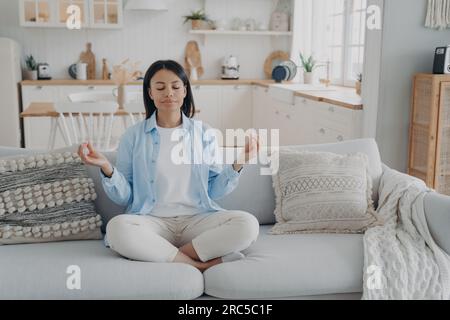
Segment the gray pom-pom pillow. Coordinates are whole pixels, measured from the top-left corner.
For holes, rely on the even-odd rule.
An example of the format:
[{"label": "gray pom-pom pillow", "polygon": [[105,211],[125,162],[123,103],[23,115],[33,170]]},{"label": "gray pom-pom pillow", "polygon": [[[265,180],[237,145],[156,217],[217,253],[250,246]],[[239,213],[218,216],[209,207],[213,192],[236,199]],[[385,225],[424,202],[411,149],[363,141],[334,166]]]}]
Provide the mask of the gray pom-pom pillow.
[{"label": "gray pom-pom pillow", "polygon": [[102,224],[101,216],[97,214],[94,205],[94,201],[97,197],[92,179],[88,177],[86,169],[74,148],[55,150],[53,152],[39,153],[0,158],[0,244],[32,243],[71,240],[102,239],[100,228]]},{"label": "gray pom-pom pillow", "polygon": [[276,200],[275,216],[277,222],[271,230],[270,234],[309,233],[361,233],[371,227],[383,224],[382,218],[375,211],[372,199],[372,181],[369,171],[368,158],[366,154],[360,153],[341,155],[328,152],[316,152],[300,151],[287,147],[282,147],[279,154],[279,171],[272,176]]}]

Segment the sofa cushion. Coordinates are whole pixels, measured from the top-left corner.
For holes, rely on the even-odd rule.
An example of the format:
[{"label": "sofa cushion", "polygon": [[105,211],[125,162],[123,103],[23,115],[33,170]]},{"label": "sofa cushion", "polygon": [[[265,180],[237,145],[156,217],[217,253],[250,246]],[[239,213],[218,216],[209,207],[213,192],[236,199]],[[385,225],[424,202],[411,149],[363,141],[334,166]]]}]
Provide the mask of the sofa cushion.
[{"label": "sofa cushion", "polygon": [[382,224],[382,220],[375,211],[372,202],[372,180],[368,172],[368,162],[367,155],[359,152],[346,155],[339,155],[335,153],[321,152],[297,151],[295,147],[280,147],[279,170],[273,176],[273,185],[276,196],[276,205],[275,214],[277,223],[271,231],[272,234],[304,233],[363,233],[367,228]]},{"label": "sofa cushion", "polygon": [[[104,246],[102,240],[86,240],[84,241],[71,241],[31,244],[20,244],[12,246],[0,246],[0,299],[193,299],[203,294],[203,274],[195,268],[186,264],[170,263],[155,263],[131,261],[123,258]],[[78,274],[80,274],[80,290],[76,289]],[[71,287],[75,289],[67,289],[67,281]]]},{"label": "sofa cushion", "polygon": [[258,240],[251,246],[243,252],[247,257],[242,260],[220,264],[209,269],[204,272],[206,294],[221,298],[245,299],[252,298],[257,299],[291,297],[309,295],[362,292],[363,276],[363,234],[311,234],[271,235],[267,233],[271,226],[261,226]]},{"label": "sofa cushion", "polygon": [[101,239],[102,235],[100,231],[101,217],[96,213],[93,201],[96,197],[93,181],[88,177],[80,158],[75,152],[76,147],[47,151],[36,151],[31,154],[0,157],[0,244],[7,244],[86,239]]},{"label": "sofa cushion", "polygon": [[[275,198],[274,191],[272,187],[272,176],[260,175],[260,170],[265,165],[255,164],[247,164],[242,171],[238,187],[231,193],[225,197],[217,201],[218,204],[227,209],[235,209],[247,211],[255,215],[261,224],[275,224],[275,219],[274,211],[275,207]],[[379,152],[378,147],[374,139],[357,139],[336,143],[313,145],[303,145],[295,146],[296,150],[303,151],[325,151],[340,154],[355,153],[359,152],[367,154],[369,162],[369,173],[372,179],[372,197],[375,207],[377,206],[379,182],[382,172],[382,165]]]}]

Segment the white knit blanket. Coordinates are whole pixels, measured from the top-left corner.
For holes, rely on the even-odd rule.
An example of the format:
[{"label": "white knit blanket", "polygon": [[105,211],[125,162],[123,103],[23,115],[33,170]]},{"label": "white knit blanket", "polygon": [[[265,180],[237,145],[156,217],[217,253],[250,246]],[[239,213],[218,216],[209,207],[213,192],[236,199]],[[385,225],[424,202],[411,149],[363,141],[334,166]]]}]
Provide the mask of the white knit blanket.
[{"label": "white knit blanket", "polygon": [[392,169],[386,168],[381,178],[379,205],[377,211],[385,220],[385,225],[368,229],[364,236],[364,272],[363,299],[450,299],[450,257],[436,245],[429,232],[424,211],[423,199],[427,192],[432,191],[420,180]]}]

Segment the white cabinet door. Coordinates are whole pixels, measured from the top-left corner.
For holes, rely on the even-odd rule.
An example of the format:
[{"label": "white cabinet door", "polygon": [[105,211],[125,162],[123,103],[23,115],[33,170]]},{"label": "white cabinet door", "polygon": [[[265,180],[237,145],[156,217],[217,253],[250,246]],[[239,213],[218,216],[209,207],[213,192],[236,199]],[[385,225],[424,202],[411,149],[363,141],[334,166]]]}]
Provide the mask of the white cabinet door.
[{"label": "white cabinet door", "polygon": [[222,126],[223,130],[230,129],[243,129],[244,131],[252,127],[252,96],[251,87],[247,85],[237,85],[233,86],[223,86],[222,91]]},{"label": "white cabinet door", "polygon": [[311,105],[310,102],[312,101],[301,97],[295,97],[295,111],[296,115],[295,116],[298,121],[299,125],[301,128],[301,135],[299,136],[299,140],[301,144],[312,144],[316,143],[316,134],[313,130],[313,125],[312,125],[314,114],[311,110]]},{"label": "white cabinet door", "polygon": [[[26,148],[43,149],[47,149],[50,134],[51,120],[49,117],[24,117],[24,140]],[[24,110],[28,107],[31,102],[54,102],[58,97],[58,92],[57,87],[51,86],[22,86],[22,101]],[[56,141],[57,147],[60,147],[62,141]]]},{"label": "white cabinet door", "polygon": [[253,112],[253,127],[257,129],[268,129],[270,126],[270,118],[269,114],[270,110],[270,101],[268,93],[268,88],[263,87],[259,86],[254,86],[253,89],[252,114]]},{"label": "white cabinet door", "polygon": [[271,125],[269,126],[271,130],[279,130],[279,142],[281,146],[292,145],[296,145],[300,144],[305,143],[304,138],[304,133],[303,120],[301,110],[297,110],[295,104],[290,104],[274,99],[269,99],[271,105],[269,115],[271,118]]},{"label": "white cabinet door", "polygon": [[329,143],[338,142],[351,139],[356,139],[361,137],[360,129],[362,116],[362,111],[358,110],[354,110],[334,105],[327,103],[308,100],[307,104],[309,105],[312,119],[311,124],[311,131],[314,138],[314,143]]},{"label": "white cabinet door", "polygon": [[192,87],[192,89],[194,100],[196,112],[194,118],[196,120],[200,120],[206,123],[212,127],[221,130],[220,112],[221,104],[221,90],[220,86],[210,86],[206,85],[202,86],[198,85]]}]

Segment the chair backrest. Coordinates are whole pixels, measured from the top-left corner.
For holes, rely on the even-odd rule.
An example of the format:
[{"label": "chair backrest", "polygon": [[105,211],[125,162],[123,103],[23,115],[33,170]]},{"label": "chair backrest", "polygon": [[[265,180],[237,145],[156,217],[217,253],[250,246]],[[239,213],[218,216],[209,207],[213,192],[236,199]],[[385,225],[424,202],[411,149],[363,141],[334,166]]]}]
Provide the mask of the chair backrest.
[{"label": "chair backrest", "polygon": [[111,150],[111,143],[112,129],[114,121],[114,114],[117,110],[117,106],[116,98],[109,92],[83,92],[71,94],[68,97],[70,102],[61,102],[55,103],[55,109],[59,114],[59,127],[67,146],[81,143],[88,140],[99,150],[103,151],[107,150]]},{"label": "chair backrest", "polygon": [[109,101],[115,101],[118,99],[112,94],[114,93],[107,91],[103,91],[105,92],[82,92],[69,94],[68,97],[69,101],[74,102],[90,102]]}]

